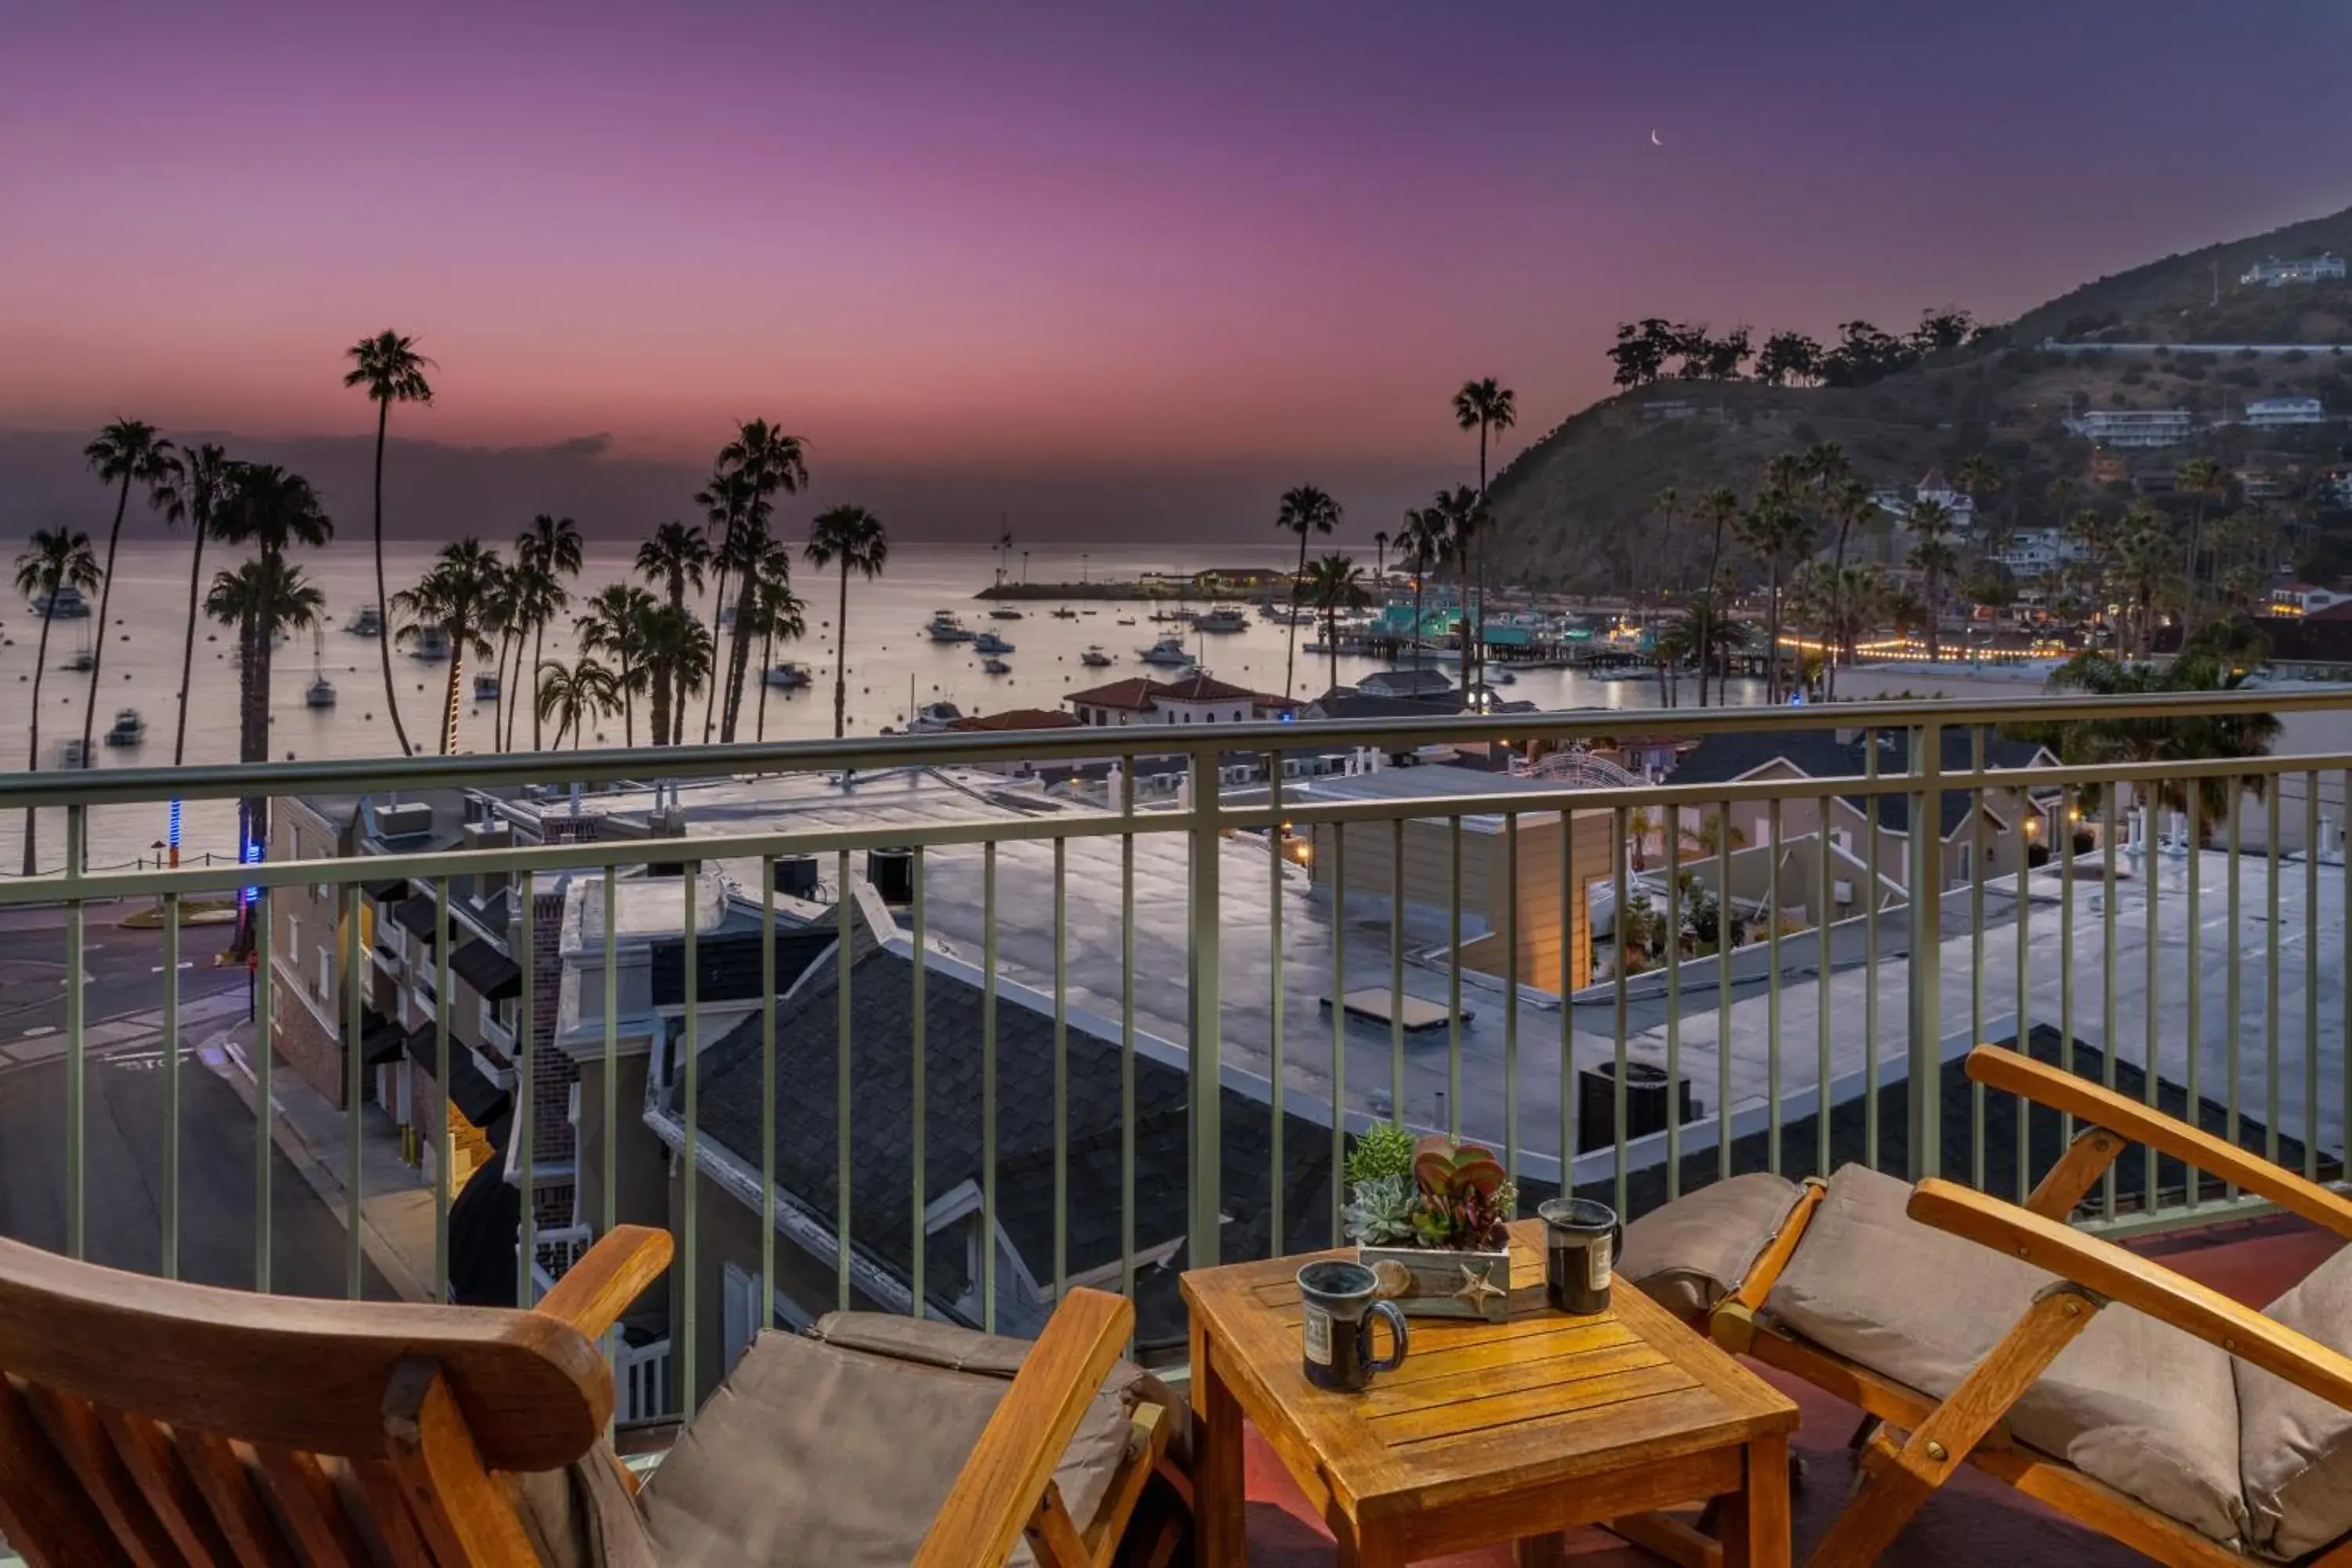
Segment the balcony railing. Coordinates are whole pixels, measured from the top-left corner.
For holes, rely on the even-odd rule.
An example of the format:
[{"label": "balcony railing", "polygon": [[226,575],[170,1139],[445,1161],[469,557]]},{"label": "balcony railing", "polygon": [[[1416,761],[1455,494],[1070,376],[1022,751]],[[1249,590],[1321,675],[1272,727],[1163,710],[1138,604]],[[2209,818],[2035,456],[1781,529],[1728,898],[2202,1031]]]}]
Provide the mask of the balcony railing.
[{"label": "balcony railing", "polygon": [[[486,1224],[523,1300],[542,1264],[625,1218],[669,1226],[679,1242],[662,1345],[686,1412],[747,1327],[853,1304],[928,1311],[1020,1332],[1075,1280],[1160,1300],[1141,1350],[1181,1353],[1170,1268],[1328,1243],[1339,1228],[1346,1132],[1386,1118],[1493,1144],[1529,1200],[1568,1184],[1635,1213],[1741,1169],[1819,1172],[1849,1159],[2024,1193],[2060,1150],[2064,1131],[1966,1086],[1950,1066],[1975,1041],[2010,1042],[2173,1108],[2323,1180],[2344,1173],[2352,879],[2340,845],[2352,752],[2171,759],[2155,741],[2181,719],[2340,710],[2337,692],[2272,690],[2209,696],[1530,715],[1435,721],[1063,731],[614,752],[0,776],[0,811],[63,816],[67,868],[0,884],[0,906],[59,905],[65,973],[90,973],[89,911],[110,900],[159,900],[163,1039],[183,1042],[182,906],[249,898],[256,1005],[236,1058],[251,1064],[250,1211],[222,1214],[219,1183],[186,1169],[183,1049],[163,1050],[154,1268],[180,1275],[222,1226],[249,1228],[254,1289],[288,1286],[278,1262],[321,1249],[318,1226],[289,1223],[281,1152],[299,1090],[339,1100],[340,1139],[301,1127],[345,1293],[397,1289],[372,1158],[399,1119],[429,1131],[430,1237],[413,1272],[431,1297],[457,1295]],[[361,857],[125,870],[82,869],[100,815],[254,796],[432,803],[511,827],[513,843],[478,848],[381,835]],[[520,968],[512,1094],[476,1101],[452,994],[499,981],[448,918],[451,881],[511,888],[505,955]],[[307,1043],[274,1039],[271,902],[331,889],[341,1030],[325,1082]],[[1664,784],[1577,759],[1518,773],[1378,764],[1503,742],[1564,752],[1634,732],[1740,743],[1754,765]],[[81,1256],[93,1238],[89,1082],[113,1059],[69,984],[62,1044],[58,1248]],[[2200,1221],[2252,1205],[2150,1158],[2108,1175],[2087,1220],[2121,1230]],[[2005,726],[2129,720],[2163,760],[1993,766]],[[368,1048],[370,968],[394,959],[434,1000],[432,1026],[390,1058]],[[433,934],[362,948],[362,900],[390,883],[432,892]],[[1843,773],[1774,765],[1776,735],[1852,735]],[[478,1136],[511,1198],[462,1211],[452,1169]],[[1284,757],[1345,754],[1337,773],[1287,777]]]}]

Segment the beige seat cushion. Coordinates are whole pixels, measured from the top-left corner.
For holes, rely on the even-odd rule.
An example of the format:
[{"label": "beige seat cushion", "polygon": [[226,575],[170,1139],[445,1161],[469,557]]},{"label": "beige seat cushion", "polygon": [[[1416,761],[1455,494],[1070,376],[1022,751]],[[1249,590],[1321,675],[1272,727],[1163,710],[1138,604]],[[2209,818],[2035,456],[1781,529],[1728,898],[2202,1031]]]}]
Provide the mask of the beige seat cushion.
[{"label": "beige seat cushion", "polygon": [[[762,1331],[699,1411],[637,1498],[660,1568],[905,1568],[1019,1366],[1027,1344],[939,1325],[853,1314],[820,1324],[835,1341]],[[1094,1517],[1129,1447],[1134,1379],[1097,1394],[1055,1474],[1066,1502],[1082,1531]],[[1012,1561],[1030,1562],[1025,1544]]]},{"label": "beige seat cushion", "polygon": [[[1910,1220],[1906,1212],[1909,1184],[1857,1165],[1837,1172],[1794,1255],[1766,1302],[1766,1311],[1780,1326],[1933,1399],[1946,1397],[2020,1319],[2052,1276],[2011,1258]],[[2220,1542],[2239,1546],[2248,1532],[2240,1474],[2239,1409],[2231,1358],[2217,1348],[2119,1305],[2105,1309],[2014,1406],[2008,1420],[2013,1436]]]},{"label": "beige seat cushion", "polygon": [[1793,1206],[1801,1190],[1797,1184],[1770,1173],[1753,1173],[1710,1184],[1627,1225],[1618,1271],[1638,1289],[1685,1319],[1702,1317],[1738,1287]]},{"label": "beige seat cushion", "polygon": [[[2352,1534],[2352,1413],[2242,1361],[2235,1363],[2240,1411],[2241,1461],[2253,1545],[2265,1554],[2284,1560],[2302,1556]],[[2266,1316],[2339,1352],[2352,1353],[2352,1247],[2346,1247],[2265,1309]]]}]

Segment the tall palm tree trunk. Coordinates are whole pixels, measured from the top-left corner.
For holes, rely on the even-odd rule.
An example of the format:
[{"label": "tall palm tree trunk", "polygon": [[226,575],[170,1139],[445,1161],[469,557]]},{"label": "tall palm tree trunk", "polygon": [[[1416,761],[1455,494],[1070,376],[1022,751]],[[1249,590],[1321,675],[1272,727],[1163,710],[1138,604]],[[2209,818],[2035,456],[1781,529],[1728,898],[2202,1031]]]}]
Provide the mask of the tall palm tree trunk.
[{"label": "tall palm tree trunk", "polygon": [[842,557],[836,621],[836,644],[835,700],[835,738],[840,739],[845,732],[845,665],[846,592],[849,571],[848,558],[845,552]]},{"label": "tall palm tree trunk", "polygon": [[773,634],[772,629],[763,634],[760,683],[760,692],[757,709],[756,733],[758,741],[764,742],[764,715],[767,698],[767,672],[772,662]]},{"label": "tall palm tree trunk", "polygon": [[[708,744],[712,737],[719,684],[717,654],[719,647],[729,573],[724,564],[719,569],[711,626],[711,674],[706,688],[706,703],[703,720],[703,742]],[[733,531],[730,527],[727,536],[731,545]]]},{"label": "tall palm tree trunk", "polygon": [[[751,633],[760,583],[758,573],[748,571],[740,574],[737,605],[737,615],[729,665],[728,689],[721,726],[721,740],[731,742],[738,733],[743,689],[751,645]],[[754,560],[763,558],[766,547],[764,537],[756,537],[751,541]]]},{"label": "tall palm tree trunk", "polygon": [[[1485,652],[1483,628],[1485,612],[1484,576],[1485,557],[1478,548],[1478,542],[1474,535],[1469,543],[1470,564],[1475,575],[1476,605],[1473,631],[1475,647],[1475,678],[1483,682],[1485,668]],[[1479,501],[1483,511],[1487,490],[1487,422],[1482,417],[1479,423]],[[1473,672],[1465,654],[1465,677]]]},{"label": "tall palm tree trunk", "polygon": [[[533,626],[532,651],[531,680],[527,685],[535,689],[540,671],[543,665],[543,643],[544,621]],[[530,704],[533,720],[533,750],[541,749],[542,744],[542,725],[538,703],[534,700]]]},{"label": "tall palm tree trunk", "polygon": [[402,755],[413,753],[400,714],[391,660],[392,634],[383,553],[383,474],[388,420],[389,400],[379,400],[379,420],[373,462],[373,563],[380,629],[378,639],[381,667],[388,712]]},{"label": "tall palm tree trunk", "polygon": [[625,658],[620,661],[621,694],[625,722],[625,747],[634,749],[634,687],[632,664]]},{"label": "tall palm tree trunk", "polygon": [[184,743],[191,691],[194,637],[198,619],[202,559],[206,531],[204,519],[199,515],[194,523],[186,627],[184,638],[182,674],[178,696],[178,709],[173,765],[181,766],[184,758]]},{"label": "tall palm tree trunk", "polygon": [[1825,639],[1824,700],[1834,700],[1837,671],[1845,649],[1843,567],[1852,520],[1850,514],[1842,518],[1834,547],[1830,592],[1830,634]]},{"label": "tall palm tree trunk", "polygon": [[1297,624],[1295,613],[1297,605],[1297,584],[1305,575],[1307,544],[1307,532],[1302,525],[1299,533],[1299,554],[1297,573],[1294,579],[1293,601],[1287,619],[1287,648],[1286,661],[1286,700],[1295,700],[1295,660],[1297,638]]},{"label": "tall palm tree trunk", "polygon": [[[49,610],[43,612],[32,689],[27,772],[37,772],[38,768],[42,680],[47,668],[47,654],[55,601],[55,586],[50,591]],[[29,877],[36,873],[36,840],[37,809],[29,806],[26,810],[23,874]]]},{"label": "tall palm tree trunk", "polygon": [[1769,581],[1767,688],[1769,703],[1777,704],[1782,696],[1782,661],[1780,646],[1781,605],[1780,575],[1780,564],[1777,553],[1771,563]]},{"label": "tall palm tree trunk", "polygon": [[448,673],[445,684],[445,696],[440,750],[441,755],[451,755],[456,753],[458,725],[458,703],[462,684],[463,644],[459,643],[452,648]]},{"label": "tall palm tree trunk", "polygon": [[509,631],[502,628],[494,661],[494,670],[498,685],[493,709],[493,740],[495,745],[500,734],[508,700],[507,667],[512,637]]},{"label": "tall palm tree trunk", "polygon": [[1335,689],[1339,686],[1338,672],[1338,651],[1336,630],[1337,605],[1327,605],[1325,616],[1325,641],[1329,660],[1330,688]]},{"label": "tall palm tree trunk", "polygon": [[1413,653],[1413,667],[1417,671],[1423,664],[1421,639],[1423,621],[1425,567],[1417,567],[1415,574],[1414,614],[1410,634]]},{"label": "tall palm tree trunk", "polygon": [[670,676],[667,660],[657,660],[651,666],[648,683],[649,710],[649,742],[656,746],[668,745],[672,731]]},{"label": "tall palm tree trunk", "polygon": [[118,499],[118,505],[109,534],[103,577],[100,584],[98,634],[94,643],[93,662],[86,700],[82,741],[82,767],[92,766],[91,744],[94,731],[94,716],[107,643],[108,612],[113,581],[120,531],[127,507],[131,479],[126,473]]}]

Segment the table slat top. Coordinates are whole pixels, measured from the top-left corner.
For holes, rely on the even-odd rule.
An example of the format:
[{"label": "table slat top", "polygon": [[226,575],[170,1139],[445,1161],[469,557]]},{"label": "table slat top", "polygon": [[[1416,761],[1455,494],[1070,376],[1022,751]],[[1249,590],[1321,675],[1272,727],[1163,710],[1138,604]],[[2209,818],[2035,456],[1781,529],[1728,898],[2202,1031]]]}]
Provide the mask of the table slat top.
[{"label": "table slat top", "polygon": [[1407,1362],[1359,1394],[1321,1390],[1306,1381],[1301,1367],[1301,1310],[1294,1275],[1310,1258],[1350,1256],[1347,1249],[1187,1272],[1181,1285],[1191,1310],[1201,1318],[1224,1378],[1251,1392],[1244,1404],[1277,1448],[1304,1454],[1359,1510],[1390,1505],[1426,1507],[1736,1444],[1797,1426],[1797,1406],[1724,1352],[1620,1279],[1605,1313],[1578,1318],[1552,1310],[1541,1295],[1540,1221],[1526,1220],[1512,1226],[1514,1312],[1505,1322],[1414,1318]]}]

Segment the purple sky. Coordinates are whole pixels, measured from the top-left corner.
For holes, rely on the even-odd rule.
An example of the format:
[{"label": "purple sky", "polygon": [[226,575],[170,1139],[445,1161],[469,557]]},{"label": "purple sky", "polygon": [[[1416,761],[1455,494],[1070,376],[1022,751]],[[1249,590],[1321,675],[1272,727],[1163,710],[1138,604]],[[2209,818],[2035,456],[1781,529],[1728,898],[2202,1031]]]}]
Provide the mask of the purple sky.
[{"label": "purple sky", "polygon": [[287,435],[361,432],[368,411],[337,385],[342,346],[385,325],[416,334],[439,364],[437,405],[395,421],[422,439],[506,445],[611,432],[616,454],[700,460],[735,420],[763,414],[810,437],[818,465],[1001,474],[988,513],[1055,471],[1284,467],[1336,486],[1427,463],[1429,489],[1467,460],[1444,400],[1467,374],[1514,384],[1530,437],[1606,389],[1601,350],[1616,321],[1650,312],[1822,331],[1856,313],[1901,326],[1931,303],[2000,317],[2101,272],[2345,205],[2352,9],[2271,0],[1911,5],[1284,3],[893,5],[138,4],[80,0],[12,11],[0,36],[0,428],[80,428],[122,410],[173,426]]}]

